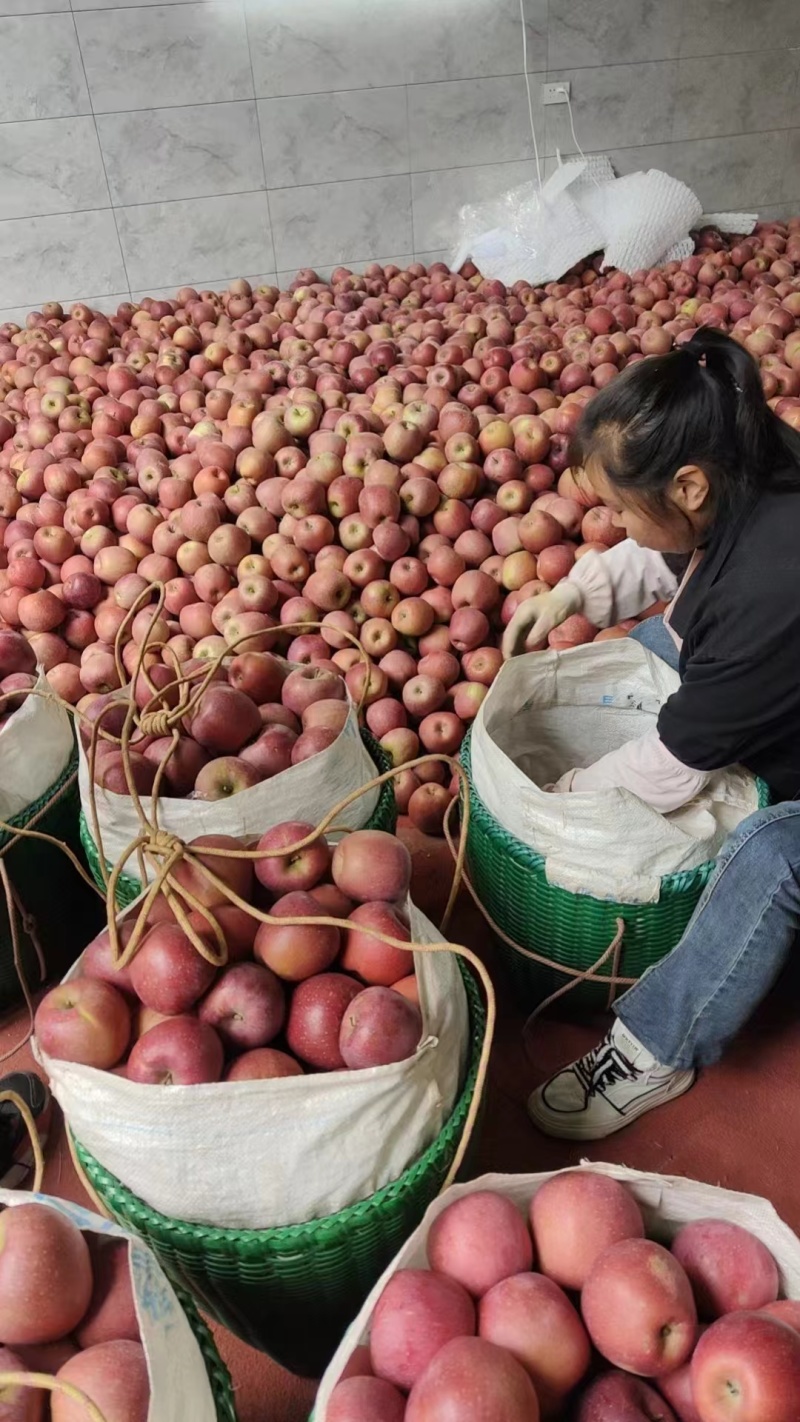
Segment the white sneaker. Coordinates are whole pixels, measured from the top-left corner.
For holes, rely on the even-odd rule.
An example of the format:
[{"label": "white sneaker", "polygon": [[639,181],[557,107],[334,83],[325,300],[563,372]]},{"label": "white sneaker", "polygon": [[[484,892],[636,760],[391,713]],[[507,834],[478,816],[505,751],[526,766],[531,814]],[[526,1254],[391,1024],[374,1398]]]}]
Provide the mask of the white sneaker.
[{"label": "white sneaker", "polygon": [[641,1115],[690,1089],[696,1078],[695,1070],[680,1070],[664,1066],[617,1020],[611,1030],[599,1044],[583,1057],[554,1075],[530,1096],[527,1109],[532,1122],[546,1135],[564,1139],[600,1139],[619,1131]]}]

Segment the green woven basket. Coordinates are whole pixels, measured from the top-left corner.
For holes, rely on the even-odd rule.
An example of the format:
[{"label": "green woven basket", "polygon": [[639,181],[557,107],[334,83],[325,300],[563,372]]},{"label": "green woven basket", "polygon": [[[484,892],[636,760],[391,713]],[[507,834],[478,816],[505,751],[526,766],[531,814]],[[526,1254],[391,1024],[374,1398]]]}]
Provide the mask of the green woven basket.
[{"label": "green woven basket", "polygon": [[[397,821],[397,810],[392,781],[388,781],[380,787],[378,805],[365,827],[394,832]],[[80,811],[80,838],[91,873],[99,887],[104,888],[99,856],[85,813]],[[118,879],[117,902],[119,909],[125,908],[141,894],[141,882],[132,876],[122,873]],[[366,728],[362,728],[361,734],[364,744],[376,766],[377,771],[382,774],[391,768],[391,762],[376,740]],[[112,866],[108,864],[109,873]]]},{"label": "green woven basket", "polygon": [[202,1354],[214,1400],[218,1422],[238,1422],[230,1373],[220,1357],[210,1330],[198,1312],[191,1296],[173,1282],[173,1287],[186,1316]]},{"label": "green woven basket", "polygon": [[373,1285],[441,1189],[460,1142],[474,1090],[485,1027],[485,1011],[473,976],[463,969],[470,1011],[470,1059],[466,1079],[453,1114],[435,1141],[403,1175],[372,1196],[333,1215],[295,1226],[261,1231],[210,1228],[164,1217],[131,1193],[75,1140],[76,1157],[101,1203],[118,1223],[145,1239],[174,1283],[189,1290],[201,1308],[246,1342],[267,1353],[293,1372],[312,1377],[321,1375],[350,1320],[355,1316]]},{"label": "green woven basket", "polygon": [[[624,937],[616,969],[617,976],[637,978],[673,949],[681,938],[714,868],[714,860],[687,871],[662,877],[659,901],[651,904],[622,904],[568,891],[547,881],[544,858],[503,828],[477,796],[472,778],[470,753],[471,731],[462,744],[460,758],[470,783],[470,816],[467,849],[469,875],[480,901],[497,925],[520,945],[572,970],[588,971],[615,939],[618,918],[625,921]],[[531,1011],[570,980],[568,974],[530,961],[499,938],[495,940],[520,1008]],[[563,995],[562,1005],[575,1012],[595,1011],[607,1007],[610,989],[597,982],[578,985]],[[769,792],[764,782],[758,782],[760,808],[769,804]],[[597,975],[614,976],[614,965],[610,957]]]},{"label": "green woven basket", "polygon": [[[39,840],[17,838],[6,831],[0,833],[0,849],[17,902],[16,918],[22,971],[31,992],[41,985],[42,976],[34,944],[25,927],[25,920],[20,910],[30,917],[45,959],[47,978],[59,977],[72,964],[102,922],[102,903],[82,880],[63,850]],[[30,828],[68,844],[78,858],[82,858],[79,831],[79,800],[76,776],[77,758],[76,751],[61,776],[41,798],[7,822],[14,830]],[[23,995],[15,962],[5,893],[0,885],[0,1013],[21,1002]]]}]

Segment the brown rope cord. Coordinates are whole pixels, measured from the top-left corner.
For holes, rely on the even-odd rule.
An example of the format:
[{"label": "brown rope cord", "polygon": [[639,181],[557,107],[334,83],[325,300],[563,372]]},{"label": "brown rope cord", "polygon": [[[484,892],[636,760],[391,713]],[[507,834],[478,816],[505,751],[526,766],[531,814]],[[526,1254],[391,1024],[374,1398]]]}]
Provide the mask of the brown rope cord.
[{"label": "brown rope cord", "polygon": [[[617,972],[622,949],[625,923],[621,917],[616,920],[616,932],[612,941],[596,961],[584,970],[573,968],[524,947],[511,938],[497,923],[483,904],[468,874],[465,870],[461,876],[461,880],[490,928],[506,944],[521,955],[538,965],[566,976],[569,980],[537,1006],[526,1022],[524,1034],[535,1020],[552,1003],[582,983],[598,983],[609,987],[609,1008],[615,999],[617,987],[629,988],[639,979],[619,976]],[[454,800],[446,811],[444,823],[445,838],[452,855],[463,860],[467,838],[465,826],[461,831],[457,848],[454,842],[450,826],[450,820],[455,804]],[[600,970],[610,957],[613,961],[612,975],[601,974]]]},{"label": "brown rope cord", "polygon": [[60,1393],[82,1406],[91,1422],[108,1422],[97,1405],[81,1390],[70,1383],[47,1374],[35,1372],[0,1371],[0,1388],[15,1387],[45,1390],[52,1393]]},{"label": "brown rope cord", "polygon": [[[465,773],[459,763],[450,756],[432,754],[420,757],[402,766],[382,773],[349,794],[329,810],[313,830],[292,844],[269,850],[202,846],[197,854],[178,837],[164,831],[148,829],[128,846],[112,870],[107,889],[107,909],[111,956],[119,968],[127,966],[137,951],[147,927],[146,919],[159,892],[163,892],[176,917],[198,953],[216,966],[223,966],[227,959],[214,956],[201,935],[178,909],[181,898],[215,925],[213,911],[200,903],[171,872],[180,859],[202,876],[229,902],[263,923],[279,922],[291,926],[312,922],[328,926],[349,927],[345,920],[329,918],[287,917],[277,919],[244,900],[204,861],[208,858],[255,860],[284,857],[294,854],[324,835],[347,807],[372,789],[396,778],[402,771],[418,765],[443,762],[457,773],[465,792],[465,823],[468,827],[469,788]],[[128,943],[122,949],[116,918],[116,896],[119,877],[131,855],[141,849],[155,873],[139,909],[136,925]],[[466,840],[466,835],[456,857],[455,873],[442,925],[445,932],[458,894],[463,871]],[[365,931],[383,941],[385,936],[374,929],[365,927]],[[225,943],[221,928],[216,935],[220,947]]]},{"label": "brown rope cord", "polygon": [[40,1194],[42,1186],[45,1166],[43,1151],[37,1128],[32,1114],[26,1102],[15,1092],[8,1090],[0,1092],[0,1102],[11,1102],[19,1112],[28,1132],[34,1157],[34,1177],[32,1188],[33,1194]]}]

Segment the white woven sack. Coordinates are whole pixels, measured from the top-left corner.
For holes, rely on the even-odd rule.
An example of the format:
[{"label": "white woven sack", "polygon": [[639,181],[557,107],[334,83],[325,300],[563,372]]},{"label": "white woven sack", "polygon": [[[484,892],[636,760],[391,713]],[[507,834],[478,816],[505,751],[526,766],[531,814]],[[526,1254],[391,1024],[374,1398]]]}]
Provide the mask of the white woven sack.
[{"label": "white woven sack", "polygon": [[150,1377],[151,1391],[147,1422],[217,1422],[217,1412],[202,1353],[186,1317],[171,1286],[151,1251],[141,1242],[111,1222],[68,1201],[28,1192],[0,1190],[0,1206],[12,1207],[37,1202],[47,1206],[73,1221],[81,1230],[128,1240],[136,1312]]},{"label": "white woven sack", "polygon": [[[373,779],[378,772],[361,738],[355,708],[351,700],[347,723],[333,744],[325,750],[263,782],[226,799],[211,801],[159,796],[159,827],[187,841],[206,834],[223,834],[237,837],[260,836],[268,829],[286,820],[302,820],[316,823],[341,800]],[[96,788],[95,799],[104,855],[108,862],[115,865],[140,832],[140,822],[130,797]],[[373,789],[358,798],[341,813],[339,822],[350,829],[363,828],[377,807],[380,790]],[[84,745],[79,746],[79,784],[81,803],[90,833],[94,832],[91,810],[89,765]],[[152,824],[152,798],[141,797],[143,811]],[[140,878],[138,861],[130,859],[126,871]]]},{"label": "white woven sack", "polygon": [[547,880],[572,892],[629,903],[658,901],[662,876],[698,866],[716,857],[730,831],[759,805],[754,776],[738,767],[717,773],[690,804],[665,816],[623,788],[556,796],[543,790],[572,768],[582,768],[655,727],[660,706],[681,684],[677,673],[634,640],[621,639],[568,650],[529,653],[506,663],[475,718],[471,744],[472,774],[477,795],[502,826],[545,858]]},{"label": "white woven sack", "polygon": [[[469,1027],[466,994],[455,954],[414,953],[423,1019],[422,1039],[416,1053],[405,1061],[359,1071],[339,1071],[273,1080],[163,1087],[138,1084],[105,1071],[55,1060],[33,1047],[77,1141],[149,1206],[173,1218],[220,1227],[261,1229],[296,1224],[335,1213],[397,1179],[440,1133],[455,1105],[466,1062]],[[406,905],[413,942],[434,943],[446,940],[409,900]],[[67,976],[78,974],[78,963]]]},{"label": "white woven sack", "polygon": [[[584,1161],[577,1169],[612,1178],[625,1184],[642,1208],[647,1234],[668,1245],[681,1226],[692,1220],[712,1218],[734,1223],[754,1233],[772,1253],[779,1269],[782,1296],[800,1300],[800,1242],[767,1200],[674,1176],[646,1173],[615,1165]],[[347,1331],[323,1377],[315,1403],[314,1422],[325,1422],[331,1394],[355,1348],[368,1340],[370,1320],[376,1304],[390,1278],[400,1269],[428,1267],[426,1240],[433,1221],[450,1203],[479,1190],[496,1191],[515,1203],[527,1220],[528,1206],[538,1189],[555,1175],[568,1172],[545,1172],[528,1175],[488,1174],[463,1185],[452,1186],[430,1205],[420,1225],[395,1257],[366,1300],[358,1316]]]},{"label": "white woven sack", "polygon": [[28,696],[21,706],[0,729],[0,818],[7,821],[43,796],[63,773],[72,753],[74,741],[70,716],[56,700],[44,695],[49,689],[44,673],[39,668],[36,692]]}]

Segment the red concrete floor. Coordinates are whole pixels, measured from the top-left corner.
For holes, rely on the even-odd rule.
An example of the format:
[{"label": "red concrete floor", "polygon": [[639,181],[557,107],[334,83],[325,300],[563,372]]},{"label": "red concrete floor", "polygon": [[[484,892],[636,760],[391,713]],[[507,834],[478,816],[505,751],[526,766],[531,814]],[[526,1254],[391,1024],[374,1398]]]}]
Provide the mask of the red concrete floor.
[{"label": "red concrete floor", "polygon": [[[489,1102],[472,1168],[476,1175],[488,1170],[519,1172],[563,1167],[584,1158],[619,1162],[637,1168],[690,1177],[768,1197],[788,1224],[800,1233],[800,1196],[794,1175],[800,1165],[800,1150],[791,1126],[800,1067],[800,969],[792,969],[722,1064],[706,1073],[691,1092],[599,1146],[568,1147],[540,1136],[528,1123],[524,1103],[531,1088],[562,1063],[584,1052],[604,1027],[602,1019],[577,1024],[553,1017],[539,1023],[533,1062],[527,1060],[521,1041],[522,1017],[500,987],[499,1022],[489,1086]],[[310,1383],[295,1378],[221,1329],[216,1330],[219,1348],[234,1377],[240,1422],[306,1422],[315,1390]],[[447,846],[406,829],[405,836],[414,855],[416,901],[435,921],[441,915],[452,868]],[[45,1188],[52,1193],[83,1200],[60,1130],[56,1129],[49,1144]],[[491,938],[476,909],[461,895],[450,936],[478,950],[492,964]],[[0,1023],[0,1057],[21,1034],[24,1019],[19,1014]],[[11,1066],[31,1060],[25,1048],[11,1060]]]}]

